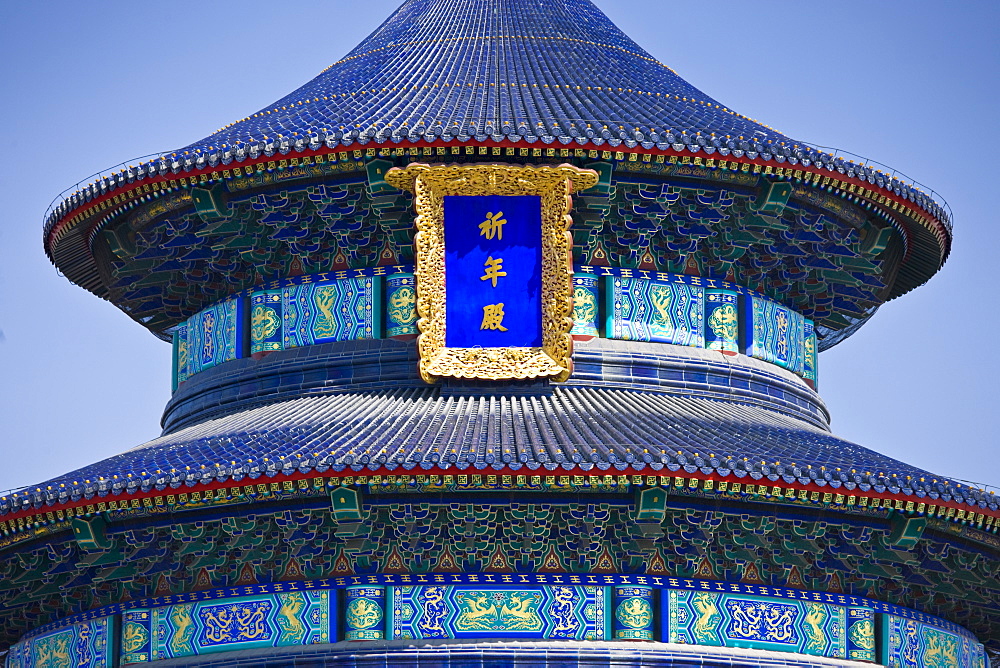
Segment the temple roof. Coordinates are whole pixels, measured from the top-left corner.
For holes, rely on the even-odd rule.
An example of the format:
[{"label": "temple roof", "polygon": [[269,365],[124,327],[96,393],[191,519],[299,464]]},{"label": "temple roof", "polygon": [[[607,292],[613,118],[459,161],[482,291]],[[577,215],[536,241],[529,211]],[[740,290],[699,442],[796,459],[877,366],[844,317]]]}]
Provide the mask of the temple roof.
[{"label": "temple roof", "polygon": [[[146,492],[184,486],[334,471],[360,475],[378,473],[494,473],[501,470],[543,474],[695,474],[736,476],[734,482],[817,483],[837,493],[885,492],[923,497],[996,505],[993,498],[839,438],[810,423],[754,405],[650,392],[595,388],[560,388],[543,395],[450,396],[435,387],[352,392],[292,399],[209,420],[153,440],[124,453],[51,480],[43,486],[67,497]],[[20,508],[17,498],[0,498],[0,513]],[[39,502],[57,495],[30,488],[25,495]]]},{"label": "temple roof", "polygon": [[[863,217],[893,221],[906,248],[898,271],[889,266],[886,281],[848,276],[829,263],[833,274],[813,277],[815,285],[848,281],[832,293],[849,303],[858,292],[888,286],[883,295],[838,309],[832,331],[862,323],[882,301],[899,296],[928,280],[947,259],[951,242],[950,214],[932,197],[880,170],[811,148],[738,113],[695,88],[628,38],[589,0],[408,0],[359,46],[293,93],[195,143],[103,177],[54,205],[46,216],[45,251],[68,279],[116,304],[159,336],[195,310],[251,285],[258,268],[270,264],[260,276],[282,276],[292,270],[279,259],[311,253],[289,248],[286,237],[270,237],[251,262],[224,235],[256,222],[251,217],[220,226],[212,216],[236,216],[239,201],[261,189],[250,182],[251,164],[286,183],[324,171],[316,164],[340,149],[339,177],[353,154],[355,172],[364,178],[366,162],[392,148],[430,155],[430,143],[455,157],[463,143],[462,159],[498,153],[537,144],[532,155],[568,156],[571,148],[599,153],[624,173],[638,152],[707,165],[706,179],[716,176],[716,159],[732,163],[720,171],[751,168],[798,184],[821,208],[831,195],[849,202],[835,211],[857,213],[850,226],[860,229]],[[190,194],[195,183],[219,190],[211,205],[223,208],[198,211]],[[320,237],[329,224],[324,220],[317,230],[310,229],[308,248],[323,247]],[[873,257],[884,248],[874,231],[863,244]],[[753,278],[750,283],[788,285],[787,278]],[[828,248],[805,252],[827,262]],[[163,255],[183,247],[187,252],[178,257]],[[400,221],[408,214],[401,210],[392,214]]]},{"label": "temple roof", "polygon": [[732,110],[691,85],[635,43],[588,0],[559,0],[545,3],[521,0],[408,0],[367,39],[312,80],[275,103],[186,148],[214,150],[260,140],[311,137],[362,137],[398,141],[404,138],[470,137],[482,140],[512,135],[545,142],[595,139],[687,144],[683,133],[739,137],[754,142],[790,142],[787,137]]}]

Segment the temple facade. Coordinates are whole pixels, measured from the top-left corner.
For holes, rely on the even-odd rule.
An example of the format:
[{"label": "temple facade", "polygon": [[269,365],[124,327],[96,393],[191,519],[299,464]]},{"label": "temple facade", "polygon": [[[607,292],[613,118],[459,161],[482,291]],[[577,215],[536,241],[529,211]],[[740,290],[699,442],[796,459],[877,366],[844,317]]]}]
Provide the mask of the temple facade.
[{"label": "temple facade", "polygon": [[0,643],[8,667],[505,665],[618,666],[985,666],[1000,647],[1000,504],[995,496],[836,437],[819,393],[818,352],[844,342],[886,302],[922,285],[940,269],[951,251],[952,223],[944,203],[868,165],[846,161],[744,116],[694,87],[627,37],[590,0],[407,0],[366,41],[287,97],[173,153],[110,173],[61,201],[44,225],[44,252],[70,281],[115,305],[173,349],[173,392],[156,439],[87,467],[0,498]]}]

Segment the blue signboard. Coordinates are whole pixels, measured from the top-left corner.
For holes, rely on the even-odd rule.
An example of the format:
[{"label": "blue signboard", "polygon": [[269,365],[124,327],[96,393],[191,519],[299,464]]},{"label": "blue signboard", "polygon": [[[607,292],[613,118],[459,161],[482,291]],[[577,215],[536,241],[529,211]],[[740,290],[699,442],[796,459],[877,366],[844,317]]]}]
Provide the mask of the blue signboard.
[{"label": "blue signboard", "polygon": [[460,348],[485,347],[540,347],[542,343],[542,317],[541,198],[537,196],[444,196],[444,215],[446,320],[446,346]]}]

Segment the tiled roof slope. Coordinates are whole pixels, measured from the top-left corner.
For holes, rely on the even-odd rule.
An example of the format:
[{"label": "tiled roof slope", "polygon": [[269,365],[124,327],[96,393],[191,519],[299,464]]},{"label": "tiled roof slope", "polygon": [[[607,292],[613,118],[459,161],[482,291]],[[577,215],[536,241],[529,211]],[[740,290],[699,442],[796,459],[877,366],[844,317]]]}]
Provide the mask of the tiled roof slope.
[{"label": "tiled roof slope", "polygon": [[558,138],[620,140],[659,143],[689,143],[682,133],[740,137],[755,142],[788,141],[787,137],[738,114],[696,89],[636,44],[588,0],[408,0],[366,40],[307,84],[266,108],[188,147],[212,151],[241,143],[284,137],[291,141],[319,133],[335,138],[430,139],[445,136],[499,139],[510,135],[551,142]]},{"label": "tiled roof slope", "polygon": [[[57,478],[39,488],[26,490],[35,501],[65,502],[96,494],[160,490],[180,486],[327,471],[421,473],[431,469],[474,473],[510,469],[531,473],[670,472],[734,475],[746,482],[765,480],[819,484],[830,489],[899,493],[943,500],[995,506],[995,499],[956,484],[839,438],[812,424],[753,405],[657,393],[595,388],[559,388],[543,395],[449,396],[436,387],[348,392],[283,401],[208,421],[153,440],[127,452]],[[2,501],[0,512],[15,510],[9,496]]]}]

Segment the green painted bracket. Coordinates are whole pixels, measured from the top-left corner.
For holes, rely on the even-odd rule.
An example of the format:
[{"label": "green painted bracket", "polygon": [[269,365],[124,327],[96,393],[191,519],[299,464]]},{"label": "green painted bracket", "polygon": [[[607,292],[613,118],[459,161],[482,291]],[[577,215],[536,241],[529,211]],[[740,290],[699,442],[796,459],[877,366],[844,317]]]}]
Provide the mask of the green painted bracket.
[{"label": "green painted bracket", "polygon": [[906,517],[902,515],[895,514],[891,520],[892,530],[887,542],[893,547],[905,550],[911,549],[915,546],[922,536],[927,524],[927,519],[924,517]]},{"label": "green painted bracket", "polygon": [[96,516],[91,518],[87,519],[77,517],[72,519],[72,525],[74,536],[79,547],[85,551],[103,550],[111,547],[111,541],[105,536],[106,522],[102,516]]},{"label": "green painted bracket", "polygon": [[781,216],[793,191],[793,187],[790,183],[781,181],[770,182],[765,181],[760,190],[757,198],[754,203],[753,208],[759,213],[777,216]]},{"label": "green painted bracket", "polygon": [[223,197],[225,191],[225,187],[221,181],[210,189],[202,188],[191,188],[190,191],[195,210],[204,222],[209,222],[221,218],[226,217],[228,209]]},{"label": "green painted bracket", "polygon": [[369,194],[376,195],[396,191],[397,189],[385,181],[385,173],[394,166],[392,162],[387,160],[377,159],[369,162],[365,165],[367,174]]},{"label": "green painted bracket", "polygon": [[578,195],[609,195],[611,191],[611,183],[614,166],[612,163],[602,162],[594,162],[585,164],[584,169],[592,169],[598,173],[598,182],[592,187],[586,190],[580,191]]},{"label": "green painted bracket", "polygon": [[639,523],[653,523],[658,524],[662,523],[666,516],[668,492],[665,488],[659,487],[645,489],[641,490],[637,493],[635,521]]},{"label": "green painted bracket", "polygon": [[872,226],[869,225],[864,228],[865,236],[861,248],[861,252],[867,257],[875,257],[884,251],[888,244],[893,232],[893,227],[886,227],[877,230]]},{"label": "green painted bracket", "polygon": [[362,518],[360,507],[360,500],[357,491],[346,487],[339,487],[331,492],[330,496],[331,502],[331,509],[335,518],[339,521],[360,521]]},{"label": "green painted bracket", "polygon": [[129,230],[123,226],[116,228],[109,228],[104,230],[103,235],[110,249],[118,258],[125,259],[132,257],[136,254],[136,248],[134,240],[129,234]]}]

